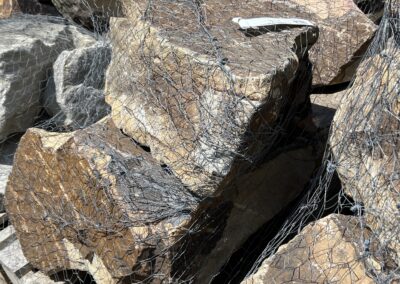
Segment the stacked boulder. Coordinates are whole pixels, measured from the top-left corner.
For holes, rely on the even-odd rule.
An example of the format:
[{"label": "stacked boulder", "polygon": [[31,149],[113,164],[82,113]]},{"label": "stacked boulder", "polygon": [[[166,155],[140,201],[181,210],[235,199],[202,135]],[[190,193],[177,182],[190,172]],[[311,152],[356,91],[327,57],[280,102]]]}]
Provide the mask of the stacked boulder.
[{"label": "stacked boulder", "polygon": [[[6,207],[27,260],[35,267],[48,274],[66,269],[88,271],[97,283],[140,282],[181,282],[208,283],[230,257],[248,238],[298,196],[302,192],[320,161],[320,149],[315,149],[304,139],[311,128],[306,126],[310,112],[309,92],[311,84],[328,85],[347,82],[376,29],[374,23],[360,11],[352,0],[329,1],[299,0],[274,1],[256,0],[244,3],[224,0],[182,1],[153,0],[149,6],[147,1],[125,0],[124,5],[124,18],[110,18],[111,53],[109,45],[85,39],[87,35],[72,36],[65,48],[53,47],[59,51],[40,71],[52,70],[52,77],[35,77],[29,80],[32,84],[43,83],[29,102],[35,106],[43,105],[55,125],[74,131],[61,133],[35,128],[29,129],[20,142],[6,191]],[[327,224],[336,229],[317,242],[306,237],[306,249],[299,252],[300,257],[315,246],[331,249],[329,240],[333,237],[350,256],[357,268],[356,277],[367,269],[355,259],[359,252],[343,232],[351,234],[356,220],[341,216],[333,216],[304,230],[314,234]],[[251,18],[255,15],[308,19],[312,25],[285,26],[273,29],[243,30],[231,19],[236,17]],[[87,2],[88,10],[82,10],[80,2],[56,0],[55,4],[65,16],[87,26],[94,7],[102,7],[101,1]],[[18,121],[18,127],[3,126],[4,137],[13,132],[23,131],[33,124],[12,118],[12,122]],[[329,256],[311,260],[304,269],[314,271],[311,266],[320,265],[327,270]],[[337,280],[322,272],[309,281]],[[273,270],[274,276],[289,281],[288,274]],[[337,267],[337,273],[346,278],[344,269]],[[35,117],[40,108],[29,107]],[[345,253],[337,262],[350,258]],[[12,67],[17,76],[23,71]],[[11,79],[20,83],[24,91],[25,83]],[[17,103],[17,108],[29,105]],[[42,58],[35,53],[34,59]]]}]

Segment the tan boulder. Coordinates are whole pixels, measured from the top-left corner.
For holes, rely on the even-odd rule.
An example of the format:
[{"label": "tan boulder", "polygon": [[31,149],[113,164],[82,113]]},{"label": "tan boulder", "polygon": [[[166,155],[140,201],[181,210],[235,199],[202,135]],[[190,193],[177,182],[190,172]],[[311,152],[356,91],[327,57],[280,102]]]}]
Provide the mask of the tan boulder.
[{"label": "tan boulder", "polygon": [[[197,12],[174,3],[161,3],[154,13],[154,26],[138,18],[144,3],[130,5],[129,19],[114,19],[111,25],[111,35],[113,43],[113,56],[106,79],[106,101],[112,106],[112,117],[115,124],[136,141],[150,148],[152,156],[169,167],[189,188],[201,196],[218,195],[217,188],[223,183],[229,183],[239,171],[250,164],[245,160],[259,159],[267,144],[272,147],[278,137],[273,130],[282,115],[306,102],[305,94],[310,82],[310,73],[307,69],[306,50],[317,40],[317,29],[312,27],[296,28],[249,38],[236,27],[231,18],[236,15],[235,5],[229,5],[223,9],[224,13],[218,13],[225,3],[217,1],[207,1],[209,28],[216,39],[205,38],[206,33],[200,28],[193,15],[184,15]],[[258,0],[251,5],[246,13],[250,14],[265,8]],[[169,18],[169,10],[175,10],[180,20]]]},{"label": "tan boulder", "polygon": [[135,282],[149,277],[153,282],[195,278],[196,283],[207,283],[230,256],[249,236],[281,210],[302,191],[318,162],[311,148],[293,149],[280,154],[255,168],[249,173],[237,176],[235,183],[227,186],[219,198],[198,199],[166,168],[135,144],[133,140],[124,135],[107,118],[84,130],[68,133],[54,133],[32,128],[24,135],[16,154],[6,193],[6,207],[26,257],[32,265],[46,273],[51,273],[66,269],[76,269],[90,272],[97,283],[111,283],[126,279]]},{"label": "tan boulder", "polygon": [[393,258],[400,264],[400,194],[400,167],[398,159],[400,152],[399,132],[400,126],[400,102],[399,98],[400,52],[393,39],[390,39],[385,48],[376,54],[369,57],[360,65],[352,88],[347,91],[343,102],[338,109],[334,118],[330,139],[331,150],[333,154],[332,166],[336,169],[341,179],[346,193],[353,197],[365,214],[367,224],[371,227],[383,250],[392,251]]},{"label": "tan boulder", "polygon": [[336,111],[340,104],[342,99],[346,92],[346,90],[327,94],[311,94],[310,99],[312,106],[312,120],[316,127],[320,129],[329,129],[330,126]]},{"label": "tan boulder", "polygon": [[366,229],[362,230],[357,218],[343,215],[333,214],[308,225],[293,239],[288,243],[281,246],[275,254],[263,261],[257,272],[244,280],[242,284],[314,283],[372,284],[376,282],[368,274],[370,266],[375,268],[380,265],[379,260],[370,254],[365,254],[362,239],[367,238],[371,233]]},{"label": "tan boulder", "polygon": [[173,241],[181,236],[180,228],[187,222],[195,200],[176,178],[167,173],[149,154],[138,147],[118,130],[107,118],[85,130],[68,133],[54,133],[32,128],[23,136],[16,154],[13,170],[10,176],[6,196],[6,207],[26,257],[32,265],[46,273],[52,273],[65,269],[76,269],[90,272],[97,283],[113,283],[126,276],[136,280],[152,274],[161,273],[163,266],[168,265],[168,254],[161,254],[162,250],[171,246]]},{"label": "tan boulder", "polygon": [[52,5],[42,4],[46,1],[41,2],[37,0],[0,0],[0,18],[7,18],[16,13],[38,14],[42,14],[59,15],[57,11]]}]

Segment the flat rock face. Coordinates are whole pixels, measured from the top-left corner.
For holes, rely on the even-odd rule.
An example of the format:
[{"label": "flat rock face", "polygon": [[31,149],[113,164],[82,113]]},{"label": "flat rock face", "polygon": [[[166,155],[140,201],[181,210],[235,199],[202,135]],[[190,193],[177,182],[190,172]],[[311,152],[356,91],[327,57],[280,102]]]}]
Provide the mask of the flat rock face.
[{"label": "flat rock face", "polygon": [[317,128],[322,129],[328,129],[330,126],[336,111],[339,106],[341,101],[345,95],[346,91],[340,91],[340,92],[325,94],[310,94],[310,100],[312,104],[312,118],[313,122]]},{"label": "flat rock face", "polygon": [[399,181],[400,169],[398,158],[400,151],[399,136],[400,122],[399,118],[400,108],[399,92],[400,60],[400,52],[394,41],[390,39],[385,48],[381,52],[366,59],[360,66],[352,87],[345,95],[344,103],[340,105],[335,116],[330,141],[331,149],[335,159],[335,165],[344,186],[346,192],[363,205],[367,222],[376,234],[378,240],[383,249],[391,249],[398,264],[400,264],[400,242],[398,237],[400,233],[399,220],[400,196],[400,185]]},{"label": "flat rock face", "polygon": [[168,255],[162,255],[154,263],[151,257],[157,255],[181,236],[183,227],[187,222],[196,200],[183,186],[178,179],[168,173],[149,154],[133,143],[106,119],[82,131],[58,134],[32,128],[23,136],[15,158],[15,162],[6,193],[7,209],[25,255],[34,266],[45,272],[57,271],[61,269],[75,269],[89,271],[98,283],[113,283],[115,279],[130,275],[134,279],[162,271],[168,264]]},{"label": "flat rock face", "polygon": [[110,110],[108,105],[105,103],[104,94],[105,73],[111,58],[111,48],[107,42],[100,41],[91,46],[63,51],[56,60],[53,66],[53,75],[47,85],[43,100],[43,104],[48,114],[53,115],[52,122],[58,126],[63,126],[74,129],[86,127],[92,124],[107,115]]},{"label": "flat rock face", "polygon": [[85,1],[77,0],[52,0],[53,4],[64,17],[70,20],[81,24],[89,28],[99,28],[93,25],[92,17],[98,22],[96,24],[102,25],[106,23],[110,17],[114,16],[114,17],[123,15],[122,14],[121,0],[89,0]]},{"label": "flat rock face", "polygon": [[243,281],[242,284],[259,284],[300,283],[376,283],[368,275],[369,265],[375,265],[379,262],[372,256],[363,258],[363,244],[360,240],[361,236],[367,237],[371,233],[367,230],[362,231],[357,218],[341,215],[333,214],[306,226],[293,240],[291,240],[288,244],[281,246],[275,254],[264,261],[256,273]]},{"label": "flat rock face", "polygon": [[63,50],[86,45],[95,41],[91,36],[81,31],[74,27],[66,25],[58,20],[39,16],[22,16],[0,22],[0,141],[5,140],[10,134],[24,131],[33,124],[41,108],[40,103],[40,97],[45,85],[50,70],[54,61]]},{"label": "flat rock face", "polygon": [[[193,7],[161,2],[156,1],[152,25],[138,19],[141,7],[132,5],[129,19],[115,19],[111,24],[113,47],[113,57],[106,78],[106,101],[112,106],[112,117],[115,124],[136,141],[150,148],[152,156],[167,166],[192,190],[201,196],[213,195],[221,183],[228,183],[243,166],[243,157],[257,158],[265,145],[272,145],[276,136],[269,134],[278,122],[278,118],[290,104],[294,107],[305,102],[305,92],[309,85],[310,75],[306,67],[305,52],[316,39],[318,31],[311,27],[297,28],[248,38],[230,19],[237,14],[231,9],[215,14],[222,7],[216,2],[210,1],[208,21],[215,38],[210,40],[195,19]],[[173,21],[163,11],[176,10],[177,15],[183,14]],[[260,9],[260,5],[250,6],[248,14]],[[297,83],[301,86],[295,93],[292,89]]]}]

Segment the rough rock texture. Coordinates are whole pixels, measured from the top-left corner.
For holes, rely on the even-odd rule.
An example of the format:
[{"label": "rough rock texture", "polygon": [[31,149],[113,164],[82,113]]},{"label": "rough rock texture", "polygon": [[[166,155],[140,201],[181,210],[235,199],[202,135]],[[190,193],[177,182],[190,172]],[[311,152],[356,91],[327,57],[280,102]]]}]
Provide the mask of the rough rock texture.
[{"label": "rough rock texture", "polygon": [[346,91],[341,91],[336,93],[324,94],[310,94],[310,98],[312,105],[312,119],[317,128],[324,129],[329,128],[335,114],[336,110],[339,106],[342,99]]},{"label": "rough rock texture", "polygon": [[[0,144],[0,213],[5,211],[4,204],[4,195],[6,190],[6,186],[8,179],[9,174],[11,173],[13,159],[20,137],[21,136],[15,136]],[[0,220],[0,228],[2,224]]]},{"label": "rough rock texture", "polygon": [[59,15],[56,9],[51,5],[43,3],[47,1],[29,0],[0,0],[0,18],[7,18],[16,13],[20,12],[30,14],[40,14]]},{"label": "rough rock texture", "polygon": [[8,178],[11,172],[12,166],[8,165],[4,165],[0,164],[0,212],[4,212],[5,211],[4,204],[4,196],[6,189]]},{"label": "rough rock texture", "polygon": [[106,42],[100,41],[91,46],[62,52],[53,65],[53,76],[49,81],[43,99],[43,104],[48,114],[54,117],[52,121],[57,125],[72,127],[73,129],[85,127],[97,121],[109,113],[109,106],[105,103],[104,92],[105,73],[111,58],[111,47]]},{"label": "rough rock texture", "polygon": [[399,118],[400,110],[399,90],[400,62],[400,51],[396,43],[391,38],[385,49],[365,60],[359,67],[353,86],[348,91],[334,118],[330,144],[336,162],[335,166],[344,186],[346,193],[350,195],[358,202],[363,205],[367,222],[373,230],[383,249],[391,249],[398,264],[400,264],[400,225],[399,213],[400,203],[400,185],[399,181],[400,171],[398,156],[400,152],[400,143],[399,136],[400,122]]},{"label": "rough rock texture", "polygon": [[352,284],[356,283],[360,284],[375,283],[372,278],[368,275],[369,265],[379,266],[379,262],[372,255],[366,256],[363,250],[362,235],[366,237],[371,233],[367,230],[362,230],[357,218],[343,215],[333,214],[306,226],[296,237],[287,244],[281,246],[275,254],[264,261],[256,273],[243,281],[242,284],[269,284],[292,283],[337,283]]},{"label": "rough rock texture", "polygon": [[40,16],[21,16],[23,17],[0,21],[0,141],[6,139],[10,134],[24,131],[33,124],[40,110],[40,96],[48,78],[48,73],[59,54],[64,50],[86,45],[93,44],[94,40],[91,35],[79,30],[75,27],[66,25],[58,20],[48,18]]},{"label": "rough rock texture", "polygon": [[361,10],[374,22],[378,22],[382,17],[384,12],[384,0],[354,0],[354,1],[360,9]]},{"label": "rough rock texture", "polygon": [[6,195],[8,212],[15,227],[25,255],[34,266],[45,272],[55,272],[62,269],[75,269],[89,271],[98,283],[112,283],[115,279],[135,273],[132,279],[155,272],[163,264],[146,259],[172,244],[170,239],[179,238],[179,228],[186,223],[195,200],[175,177],[169,174],[147,153],[126,137],[106,119],[84,130],[58,134],[32,128],[23,137],[17,152]]},{"label": "rough rock texture", "polygon": [[[223,20],[218,15],[209,14],[210,23],[223,21],[224,27],[215,28],[215,33],[227,39],[219,44],[229,63],[221,66],[213,56],[206,55],[206,50],[212,50],[213,46],[194,21],[195,17],[183,17],[187,23],[172,23],[168,18],[157,27],[147,27],[147,23],[136,20],[117,19],[112,24],[113,56],[107,75],[106,88],[106,101],[112,106],[112,117],[117,126],[139,143],[150,147],[151,153],[156,159],[165,164],[188,186],[199,195],[204,197],[214,193],[221,183],[228,183],[233,180],[245,162],[239,157],[243,156],[256,159],[266,145],[272,146],[279,133],[270,130],[278,124],[278,119],[290,105],[294,108],[306,101],[305,93],[309,85],[310,75],[306,67],[307,62],[305,50],[316,40],[316,29],[307,27],[267,34],[256,37],[247,37],[231,23],[230,18],[234,15],[233,11],[226,11]],[[174,24],[180,24],[182,31],[175,35],[165,36],[169,28],[174,28]],[[164,19],[161,7],[154,17]],[[191,39],[185,42],[183,38],[187,32],[191,34]],[[179,9],[173,5],[167,9]],[[259,51],[259,46],[263,46],[263,52]],[[159,33],[162,27],[166,31]],[[262,135],[271,131],[270,135]],[[261,8],[256,6],[251,9]]]},{"label": "rough rock texture", "polygon": [[304,186],[316,165],[311,148],[306,148],[288,151],[279,155],[248,174],[238,178],[236,182],[221,200],[198,199],[167,169],[113,125],[111,119],[105,118],[99,122],[85,129],[70,133],[52,133],[32,128],[23,137],[17,152],[6,195],[6,204],[11,220],[15,227],[25,255],[32,265],[46,272],[68,269],[77,269],[90,272],[98,283],[112,283],[129,276],[129,281],[138,281],[152,275],[154,281],[176,281],[173,276],[183,278],[198,273],[197,283],[207,283],[230,255],[248,236],[285,206]]},{"label": "rough rock texture", "polygon": [[[181,278],[196,274],[195,283],[207,283],[235,250],[266,221],[270,219],[301,191],[316,164],[316,158],[311,149],[298,147],[293,142],[293,152],[285,153],[278,141],[282,130],[294,121],[293,113],[307,102],[305,94],[310,85],[311,77],[306,51],[317,40],[317,29],[313,27],[299,27],[250,36],[239,30],[231,20],[243,6],[239,4],[231,5],[223,1],[207,1],[207,28],[216,38],[211,38],[198,22],[197,9],[185,2],[181,3],[154,1],[154,12],[149,12],[153,25],[139,19],[145,3],[131,2],[126,11],[128,19],[111,19],[111,36],[113,47],[113,56],[106,78],[106,101],[112,106],[112,120],[124,133],[149,150],[151,155],[182,181],[187,188],[197,196],[206,200],[194,214],[199,233],[189,237],[186,251],[174,262],[174,269],[186,269]],[[244,16],[256,13],[268,13],[269,6],[255,1],[246,5]],[[287,176],[288,185],[274,179],[278,172]],[[272,149],[277,151],[268,157],[263,156]],[[246,182],[247,177],[254,177],[254,182]],[[298,157],[292,165],[289,157]],[[174,11],[175,15],[172,19],[168,11]],[[252,206],[262,201],[264,206]],[[300,175],[297,167],[305,170]]]},{"label": "rough rock texture", "polygon": [[[84,1],[80,0],[51,0],[60,13],[66,18],[81,24],[89,28],[100,28],[107,23],[109,18],[113,16],[122,16],[121,0],[88,0]],[[97,21],[93,24],[93,20]]]}]

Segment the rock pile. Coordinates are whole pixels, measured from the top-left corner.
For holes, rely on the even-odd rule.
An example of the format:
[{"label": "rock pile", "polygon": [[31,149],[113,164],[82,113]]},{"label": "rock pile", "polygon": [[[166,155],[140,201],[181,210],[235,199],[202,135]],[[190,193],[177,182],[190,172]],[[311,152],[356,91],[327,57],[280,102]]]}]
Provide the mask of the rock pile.
[{"label": "rock pile", "polygon": [[[2,263],[2,254],[23,253],[20,263],[6,273],[17,283],[34,268],[41,271],[33,277],[52,283],[46,276],[66,270],[90,273],[96,283],[209,283],[234,253],[265,224],[301,195],[321,162],[322,151],[316,130],[327,130],[337,107],[329,142],[338,163],[335,167],[346,191],[357,203],[373,209],[362,218],[333,214],[308,225],[295,237],[262,263],[257,273],[246,279],[244,283],[316,282],[373,283],[369,269],[385,269],[399,262],[399,243],[389,235],[398,233],[397,184],[387,175],[399,166],[385,150],[398,143],[395,136],[383,135],[398,130],[399,104],[390,105],[386,114],[373,112],[380,96],[368,104],[360,104],[356,97],[390,92],[391,97],[398,95],[398,53],[385,51],[364,61],[358,68],[357,77],[350,89],[325,99],[322,95],[310,96],[312,88],[346,83],[351,79],[378,26],[351,0],[287,0],[283,1],[261,0],[245,1],[211,0],[200,1],[136,0],[102,1],[53,0],[54,5],[69,22],[54,17],[19,15],[0,22],[0,142],[9,144],[12,134],[24,132],[12,163],[0,161],[0,198],[5,187],[5,208],[13,226],[12,241],[0,249],[0,265],[10,268],[14,265]],[[260,16],[276,18],[300,18],[311,23],[242,29],[232,20],[236,17],[251,18]],[[385,138],[381,151],[358,145],[374,133],[364,133],[368,123],[375,124]],[[9,17],[25,1],[14,1],[0,7],[2,17]],[[369,115],[369,121],[354,121],[350,114],[354,109]],[[347,127],[359,123],[362,130],[350,134]],[[105,33],[96,35],[70,22]],[[381,254],[382,243],[395,253]],[[348,140],[349,147],[344,150],[334,147]],[[387,49],[395,50],[395,40],[391,40]],[[385,216],[377,216],[374,210],[385,210]],[[367,250],[362,246],[367,239],[371,243]],[[394,221],[382,225],[382,217]]]}]

